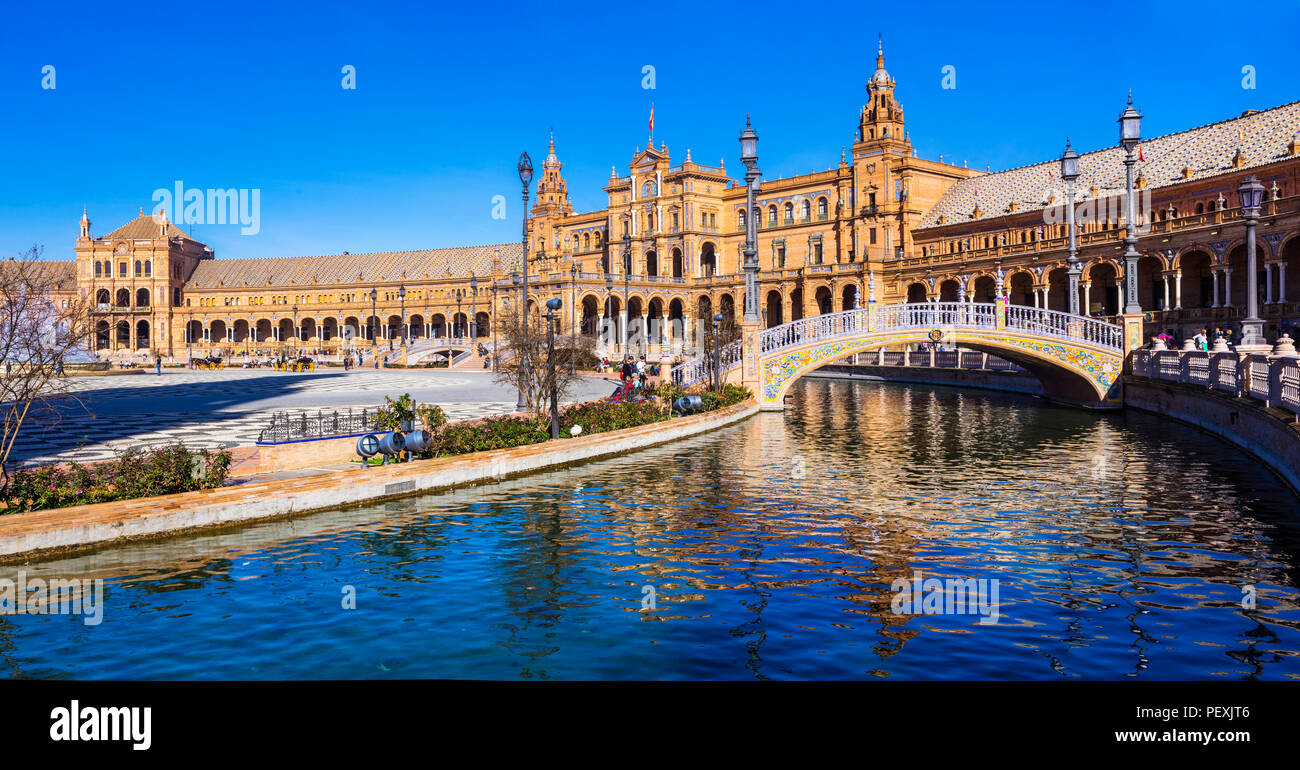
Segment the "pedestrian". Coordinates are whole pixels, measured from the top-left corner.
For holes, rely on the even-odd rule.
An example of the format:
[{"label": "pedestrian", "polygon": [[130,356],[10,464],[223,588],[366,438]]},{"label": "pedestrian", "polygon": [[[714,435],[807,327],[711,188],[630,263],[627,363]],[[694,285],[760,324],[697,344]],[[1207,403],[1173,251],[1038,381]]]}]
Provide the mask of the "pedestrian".
[{"label": "pedestrian", "polygon": [[1201,329],[1194,337],[1194,342],[1197,349],[1203,351],[1208,351],[1208,340],[1205,329]]},{"label": "pedestrian", "polygon": [[158,376],[161,376],[161,359],[160,355],[156,357],[156,372]]},{"label": "pedestrian", "polygon": [[639,386],[644,388],[646,386],[648,374],[646,361],[644,355],[641,355],[639,359],[636,363],[636,370]]},{"label": "pedestrian", "polygon": [[631,356],[626,356],[620,372],[620,377],[623,382],[625,390],[630,385],[634,378],[635,368],[633,364]]}]

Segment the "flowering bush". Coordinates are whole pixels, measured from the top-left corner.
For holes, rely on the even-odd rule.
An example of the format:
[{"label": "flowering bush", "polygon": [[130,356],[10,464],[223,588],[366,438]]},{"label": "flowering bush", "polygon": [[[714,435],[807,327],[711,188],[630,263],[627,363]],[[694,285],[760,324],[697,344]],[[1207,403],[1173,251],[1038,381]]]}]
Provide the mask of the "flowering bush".
[{"label": "flowering bush", "polygon": [[[115,460],[94,465],[85,465],[74,462],[64,466],[50,465],[16,471],[5,494],[3,513],[45,509],[161,495],[220,486],[227,478],[232,459],[229,451],[191,450],[178,443],[143,452],[137,449],[128,450]],[[196,473],[196,466],[201,464],[203,473]]]}]

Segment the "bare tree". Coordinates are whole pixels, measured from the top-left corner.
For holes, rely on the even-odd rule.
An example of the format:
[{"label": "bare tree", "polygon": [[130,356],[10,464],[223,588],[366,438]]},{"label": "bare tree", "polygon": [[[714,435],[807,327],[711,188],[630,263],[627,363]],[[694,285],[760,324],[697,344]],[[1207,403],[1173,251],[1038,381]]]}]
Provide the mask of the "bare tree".
[{"label": "bare tree", "polygon": [[[535,318],[526,327],[515,308],[508,313],[497,314],[498,345],[496,355],[500,356],[496,382],[522,388],[527,411],[540,416],[548,413],[552,384],[560,401],[570,395],[581,378],[576,372],[588,359],[594,359],[593,340],[584,335],[554,336],[554,368],[548,366],[548,340],[545,317]],[[570,371],[569,361],[579,362],[579,366]]]},{"label": "bare tree", "polygon": [[0,262],[0,365],[3,369],[0,385],[0,497],[6,492],[9,484],[9,456],[25,421],[36,412],[58,415],[53,401],[70,396],[69,383],[64,374],[64,365],[85,348],[90,335],[89,301],[75,291],[75,280],[71,286],[60,286],[60,270],[52,263],[39,261],[40,249],[34,246],[18,258]]}]

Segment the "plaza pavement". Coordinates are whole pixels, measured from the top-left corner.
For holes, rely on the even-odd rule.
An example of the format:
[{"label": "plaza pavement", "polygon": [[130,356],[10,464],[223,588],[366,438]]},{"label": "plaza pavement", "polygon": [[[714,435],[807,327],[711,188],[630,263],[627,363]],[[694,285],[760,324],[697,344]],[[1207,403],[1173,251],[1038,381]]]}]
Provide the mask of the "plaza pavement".
[{"label": "plaza pavement", "polygon": [[[29,417],[10,455],[16,466],[56,462],[105,460],[130,447],[146,448],[183,441],[189,447],[216,449],[254,444],[273,413],[287,411],[291,414],[371,409],[382,404],[386,395],[396,397],[408,392],[416,401],[441,405],[451,421],[515,412],[515,389],[493,382],[491,372],[456,370],[326,370],[298,373],[261,369],[204,371],[164,370],[161,376],[148,369],[146,374],[71,377],[71,387],[81,404],[65,403],[56,413]],[[580,401],[610,395],[614,381],[593,376],[584,378],[569,401]]]}]

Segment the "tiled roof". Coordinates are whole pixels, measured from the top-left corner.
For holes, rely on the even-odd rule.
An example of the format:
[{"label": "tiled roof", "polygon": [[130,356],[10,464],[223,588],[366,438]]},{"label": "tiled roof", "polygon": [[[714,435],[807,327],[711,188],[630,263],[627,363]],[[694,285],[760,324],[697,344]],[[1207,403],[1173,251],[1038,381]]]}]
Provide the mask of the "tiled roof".
[{"label": "tiled roof", "polygon": [[[1147,187],[1155,188],[1212,177],[1237,170],[1273,163],[1288,157],[1288,146],[1300,130],[1300,101],[1177,133],[1143,140],[1140,146],[1145,161],[1136,163],[1134,175],[1145,177]],[[1045,208],[1050,192],[1055,192],[1058,200],[1064,200],[1064,183],[1061,179],[1059,157],[1045,162],[965,179],[954,184],[936,206],[921,219],[917,229],[1007,216],[1010,204],[1016,202],[1016,214]],[[1086,194],[1094,185],[1100,195],[1120,193],[1125,187],[1124,151],[1119,145],[1079,155],[1080,176],[1074,188]],[[1240,133],[1241,166],[1234,168],[1232,161],[1238,149],[1238,128]],[[980,217],[972,216],[978,204]],[[1191,173],[1184,178],[1184,168]]]},{"label": "tiled roof", "polygon": [[[143,209],[137,218],[101,237],[108,240],[124,239],[129,240],[142,239],[153,239],[161,237],[162,225],[154,220],[152,215],[144,214]],[[169,225],[168,237],[178,237],[194,241],[174,223]]]},{"label": "tiled roof", "polygon": [[498,250],[502,271],[509,273],[521,264],[522,244],[515,242],[507,244],[409,251],[304,257],[222,259],[200,260],[186,287],[192,289],[209,289],[221,287],[268,286],[280,287],[297,285],[390,283],[446,278],[449,272],[453,278],[467,278],[471,274],[485,278],[491,275]]},{"label": "tiled roof", "polygon": [[[23,263],[33,269],[45,272],[57,289],[71,290],[76,288],[76,260],[33,260]],[[0,261],[0,271],[7,269],[10,265],[21,264],[14,260]]]}]

